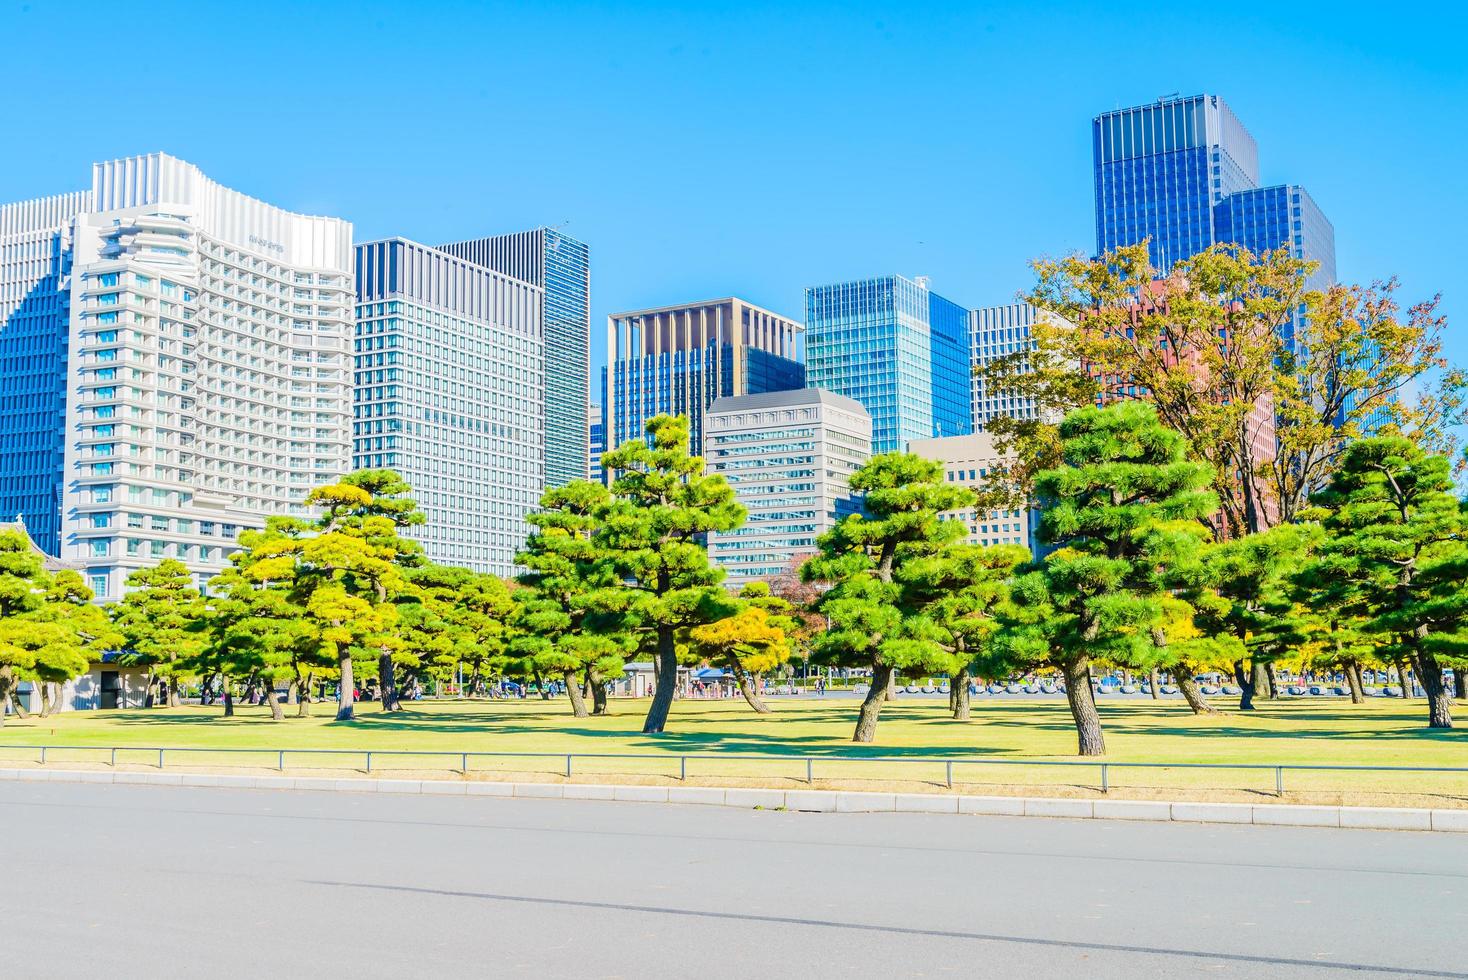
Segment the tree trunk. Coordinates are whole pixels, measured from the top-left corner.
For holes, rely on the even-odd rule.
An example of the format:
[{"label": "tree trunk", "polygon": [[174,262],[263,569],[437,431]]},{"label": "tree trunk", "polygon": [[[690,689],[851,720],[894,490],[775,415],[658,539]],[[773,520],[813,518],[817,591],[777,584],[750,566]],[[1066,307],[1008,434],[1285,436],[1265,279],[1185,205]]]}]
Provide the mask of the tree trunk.
[{"label": "tree trunk", "polygon": [[969,720],[971,716],[971,701],[969,688],[970,680],[969,668],[965,666],[950,677],[951,710],[954,720]]},{"label": "tree trunk", "polygon": [[230,678],[226,674],[221,674],[221,685],[223,709],[223,717],[231,717],[234,715],[234,702]]},{"label": "tree trunk", "polygon": [[1078,735],[1078,754],[1084,756],[1099,756],[1105,754],[1104,738],[1090,682],[1090,666],[1088,657],[1083,656],[1063,664],[1062,670],[1066,685],[1068,702]]},{"label": "tree trunk", "polygon": [[1409,676],[1409,670],[1405,658],[1397,658],[1395,663],[1399,678],[1399,684],[1401,688],[1401,697],[1405,699],[1410,699],[1412,695],[1412,685]]},{"label": "tree trunk", "polygon": [[336,721],[354,721],[354,685],[352,660],[349,652],[344,652],[339,656],[340,676]]},{"label": "tree trunk", "polygon": [[538,694],[542,700],[549,700],[549,695],[546,684],[538,668],[532,667],[532,673],[537,689]]},{"label": "tree trunk", "polygon": [[155,704],[155,676],[151,669],[145,674],[145,691],[144,708],[152,708]]},{"label": "tree trunk", "polygon": [[873,741],[881,708],[887,699],[893,674],[893,668],[884,664],[874,665],[871,685],[860,707],[858,721],[853,737],[853,742],[868,743]]},{"label": "tree trunk", "polygon": [[1251,665],[1250,669],[1246,671],[1242,660],[1236,660],[1233,664],[1233,672],[1235,680],[1240,688],[1240,710],[1255,710],[1253,702],[1256,690],[1256,686],[1260,677],[1259,665]]},{"label": "tree trunk", "polygon": [[13,698],[15,686],[14,668],[10,665],[0,666],[0,728],[4,725],[6,710],[7,706],[15,699],[18,715],[18,699]]},{"label": "tree trunk", "polygon": [[1213,708],[1203,696],[1194,676],[1194,665],[1179,662],[1175,670],[1180,690],[1194,714],[1218,714],[1217,709]]},{"label": "tree trunk", "polygon": [[49,693],[50,697],[43,713],[43,717],[50,717],[61,712],[62,706],[62,698],[64,687],[64,682],[46,682],[42,688]]},{"label": "tree trunk", "polygon": [[481,662],[475,662],[466,690],[460,690],[460,697],[473,696],[477,691],[477,686],[480,678]]},{"label": "tree trunk", "polygon": [[592,715],[608,715],[608,704],[606,686],[604,679],[593,671],[588,671],[587,682],[592,700]]},{"label": "tree trunk", "polygon": [[655,657],[656,683],[654,695],[643,728],[643,734],[661,734],[664,730],[675,692],[677,676],[676,640],[672,626],[659,626],[657,632],[657,649]]},{"label": "tree trunk", "polygon": [[380,705],[383,712],[392,712],[401,710],[391,652],[384,651],[379,654],[378,672]]},{"label": "tree trunk", "polygon": [[563,672],[563,677],[572,708],[574,717],[579,718],[588,717],[588,713],[580,684],[573,670],[568,669]]},{"label": "tree trunk", "polygon": [[[1263,689],[1267,698],[1271,700],[1279,699],[1279,680],[1273,663],[1267,663],[1264,668],[1264,678],[1266,682]],[[1258,678],[1256,678],[1256,697],[1260,689],[1258,685]]]},{"label": "tree trunk", "polygon": [[742,669],[736,657],[730,656],[726,662],[727,668],[734,674],[741,694],[752,709],[756,712],[762,714],[770,714],[770,709],[760,698],[754,686],[752,677]]},{"label": "tree trunk", "polygon": [[1452,699],[1445,685],[1442,667],[1433,654],[1419,651],[1416,658],[1418,677],[1428,701],[1429,709],[1429,728],[1448,729],[1453,728],[1452,713]]},{"label": "tree trunk", "polygon": [[890,670],[887,681],[883,690],[883,697],[885,701],[894,701],[896,698],[896,686],[897,678],[895,670]]},{"label": "tree trunk", "polygon": [[1468,700],[1468,661],[1464,661],[1455,666],[1454,670],[1457,696],[1461,700]]},{"label": "tree trunk", "polygon": [[1359,661],[1353,660],[1346,660],[1343,665],[1343,670],[1350,693],[1352,704],[1361,704],[1365,701],[1361,678],[1361,669]]},{"label": "tree trunk", "polygon": [[284,717],[284,709],[275,693],[273,683],[267,680],[262,680],[263,697],[268,703],[273,721],[282,721]]},{"label": "tree trunk", "polygon": [[290,706],[294,706],[298,704],[300,699],[300,688],[299,673],[297,672],[291,679],[288,685],[286,700],[286,704]]},{"label": "tree trunk", "polygon": [[1161,682],[1159,670],[1154,666],[1149,672],[1149,688],[1152,700],[1160,700],[1160,690]]}]

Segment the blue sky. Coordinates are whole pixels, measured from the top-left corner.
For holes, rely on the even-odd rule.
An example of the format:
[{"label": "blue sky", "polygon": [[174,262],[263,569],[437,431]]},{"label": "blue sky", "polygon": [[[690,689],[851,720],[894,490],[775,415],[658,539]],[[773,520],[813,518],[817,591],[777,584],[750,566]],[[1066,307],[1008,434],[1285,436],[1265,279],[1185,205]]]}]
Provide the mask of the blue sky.
[{"label": "blue sky", "polygon": [[[1263,181],[1304,183],[1334,223],[1343,280],[1401,276],[1408,300],[1442,292],[1444,313],[1465,317],[1468,210],[1468,16],[1451,6],[1336,4],[887,4],[713,3],[91,4],[0,0],[6,143],[0,157],[0,200],[15,200],[85,186],[92,160],[162,149],[196,163],[219,181],[287,208],[351,218],[360,240],[398,233],[430,243],[552,224],[592,244],[594,363],[599,363],[607,312],[733,294],[800,318],[805,285],[887,273],[930,276],[934,289],[968,306],[1006,301],[1028,284],[1030,257],[1094,248],[1088,120],[1097,112],[1174,92],[1222,94],[1259,142]],[[1451,327],[1454,358],[1468,363],[1468,341]]]}]

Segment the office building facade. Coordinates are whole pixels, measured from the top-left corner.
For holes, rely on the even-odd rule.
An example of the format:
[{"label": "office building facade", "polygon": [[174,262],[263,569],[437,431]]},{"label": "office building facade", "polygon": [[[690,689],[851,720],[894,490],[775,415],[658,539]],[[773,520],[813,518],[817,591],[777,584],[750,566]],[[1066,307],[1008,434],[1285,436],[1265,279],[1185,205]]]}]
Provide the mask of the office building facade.
[{"label": "office building facade", "polygon": [[992,389],[978,372],[994,361],[1028,352],[1033,346],[1032,330],[1037,322],[1042,321],[1059,324],[1065,322],[1048,311],[1041,311],[1026,302],[979,308],[968,312],[970,357],[974,370],[971,382],[972,432],[984,432],[991,419],[1001,416],[1028,420],[1037,418],[1034,400],[1011,391]]},{"label": "office building facade", "polygon": [[[981,487],[994,469],[1006,463],[1006,457],[996,450],[992,436],[988,433],[976,433],[971,435],[945,438],[912,440],[907,447],[909,452],[940,463],[946,483],[966,487]],[[1035,525],[1031,508],[983,510],[970,507],[945,514],[948,518],[960,521],[967,530],[967,541],[978,545],[1016,544],[1035,549],[1032,532]]]},{"label": "office building facade", "polygon": [[929,290],[925,278],[885,277],[807,288],[807,378],[809,385],[850,397],[864,406],[873,419],[873,452],[899,451],[912,439],[968,434],[972,425],[971,390],[967,309]]},{"label": "office building facade", "polygon": [[[36,540],[81,571],[99,600],[119,598],[129,573],[171,557],[185,562],[201,585],[226,565],[240,529],[262,526],[266,515],[305,513],[304,498],[313,486],[339,478],[347,469],[347,414],[350,398],[346,345],[351,323],[351,225],[343,220],[290,213],[217,184],[192,165],[162,153],[95,164],[91,190],[40,204],[7,207],[5,231],[23,238],[8,247],[35,248],[25,274],[42,278],[28,293],[33,319],[7,310],[4,345],[33,342],[43,320],[65,340],[44,350],[31,377],[7,357],[2,387],[36,398],[41,418],[63,410],[58,452],[34,439],[19,443],[41,450],[6,455],[0,466],[0,485],[9,488],[4,504],[40,502],[28,489],[51,482],[57,534],[37,526]],[[30,423],[7,415],[5,437]],[[49,405],[37,395],[49,386],[57,394]],[[20,229],[14,215],[29,212],[29,225]],[[40,512],[28,528],[53,519]]]},{"label": "office building facade", "polygon": [[0,483],[0,520],[20,519],[32,539],[49,555],[61,554],[61,494],[64,457],[66,401],[65,374],[68,334],[70,292],[63,285],[73,262],[72,239],[75,216],[90,207],[91,192],[81,191],[0,207],[0,383]]},{"label": "office building facade", "polygon": [[601,458],[606,449],[605,430],[601,406],[592,405],[589,410],[589,440],[588,479],[599,483],[605,482],[605,476],[601,466]]},{"label": "office building facade", "polygon": [[1092,122],[1097,254],[1150,239],[1151,264],[1162,272],[1217,243],[1239,244],[1256,254],[1286,247],[1292,256],[1320,263],[1307,286],[1321,290],[1335,281],[1335,247],[1333,226],[1300,185],[1261,186],[1257,145],[1221,97],[1207,95],[1159,100],[1154,104],[1123,109],[1097,116]]},{"label": "office building facade", "polygon": [[442,251],[536,286],[544,292],[540,328],[545,347],[545,462],[546,486],[555,487],[587,477],[590,364],[590,253],[588,245],[555,229],[543,227],[531,231],[440,245]]},{"label": "office building facade", "polygon": [[546,352],[542,332],[544,291],[539,287],[448,252],[397,237],[356,246],[357,302],[354,350],[353,467],[390,468],[405,476],[427,520],[407,532],[420,541],[431,560],[503,575],[515,573],[514,557],[530,531],[525,516],[537,507],[546,485]]},{"label": "office building facade", "polygon": [[850,477],[871,455],[872,421],[865,409],[854,400],[815,388],[718,399],[706,412],[704,453],[708,473],[724,476],[749,514],[744,525],[733,531],[712,533],[709,537],[709,555],[726,573],[730,584],[779,575],[795,558],[816,552],[816,538],[861,506],[849,488]]},{"label": "office building facade", "polygon": [[706,302],[613,314],[608,317],[607,336],[608,367],[603,386],[606,445],[615,448],[630,439],[644,438],[646,421],[660,414],[685,415],[690,419],[691,451],[697,452],[703,443],[705,411],[718,398],[798,389],[806,386],[801,346],[803,327],[797,322],[734,297]]}]

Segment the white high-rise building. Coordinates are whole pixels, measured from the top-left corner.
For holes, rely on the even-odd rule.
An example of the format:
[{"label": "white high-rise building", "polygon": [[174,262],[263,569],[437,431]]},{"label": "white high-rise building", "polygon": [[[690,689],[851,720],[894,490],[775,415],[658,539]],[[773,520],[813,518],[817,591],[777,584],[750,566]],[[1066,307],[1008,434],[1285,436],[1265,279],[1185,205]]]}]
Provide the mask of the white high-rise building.
[{"label": "white high-rise building", "polygon": [[829,391],[807,388],[716,399],[705,413],[704,451],[707,472],[724,476],[748,512],[745,524],[736,530],[709,534],[709,556],[726,571],[730,584],[779,575],[795,558],[816,552],[816,538],[862,506],[849,487],[850,476],[872,456],[872,418],[859,402]]},{"label": "white high-rise building", "polygon": [[[1065,322],[1048,311],[1041,311],[1027,303],[1016,303],[969,310],[970,358],[974,369],[980,369],[1001,358],[1030,351],[1033,347],[1032,328],[1040,320],[1053,323]],[[985,431],[988,421],[998,415],[1022,419],[1036,419],[1036,410],[1033,399],[1017,395],[1013,391],[990,390],[982,376],[974,372],[971,382],[971,412],[974,433]]]},{"label": "white high-rise building", "polygon": [[[92,185],[70,217],[54,222],[56,314],[52,322],[66,342],[49,363],[64,415],[59,470],[43,451],[32,460],[0,462],[0,487],[13,478],[51,483],[60,509],[58,555],[83,570],[98,598],[118,598],[128,573],[170,557],[185,562],[201,584],[226,565],[240,529],[261,526],[269,514],[303,514],[308,490],[346,473],[351,385],[347,343],[354,322],[351,223],[285,211],[215,183],[190,164],[161,153],[94,164]],[[0,380],[7,384],[18,365],[0,361]],[[6,333],[16,320],[7,310]]]}]

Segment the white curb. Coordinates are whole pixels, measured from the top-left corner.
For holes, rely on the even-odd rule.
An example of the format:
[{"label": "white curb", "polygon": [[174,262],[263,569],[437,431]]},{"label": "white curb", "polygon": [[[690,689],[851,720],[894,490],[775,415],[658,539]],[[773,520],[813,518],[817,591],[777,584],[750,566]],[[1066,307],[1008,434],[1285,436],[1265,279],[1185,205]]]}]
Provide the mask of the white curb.
[{"label": "white curb", "polygon": [[1332,806],[968,796],[937,794],[905,794],[706,787],[488,782],[452,780],[355,779],[52,769],[0,769],[0,781],[96,783],[275,790],[299,790],[427,795],[478,796],[697,804],[753,809],[856,813],[882,812],[1002,815],[1094,819],[1451,832],[1468,833],[1468,810]]}]

